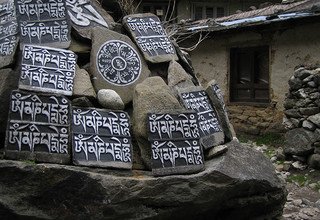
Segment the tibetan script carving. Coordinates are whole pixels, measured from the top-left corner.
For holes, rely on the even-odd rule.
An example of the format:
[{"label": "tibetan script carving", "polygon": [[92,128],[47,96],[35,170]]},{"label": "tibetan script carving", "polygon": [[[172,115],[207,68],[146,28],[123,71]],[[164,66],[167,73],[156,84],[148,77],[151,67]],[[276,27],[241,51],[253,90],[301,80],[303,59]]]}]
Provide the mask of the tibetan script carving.
[{"label": "tibetan script carving", "polygon": [[44,0],[40,1],[34,0],[16,0],[16,10],[19,22],[20,33],[21,39],[21,48],[25,44],[38,44],[50,46],[54,46],[60,48],[67,48],[70,43],[70,28],[68,24],[66,4],[64,0]]},{"label": "tibetan script carving", "polygon": [[[150,14],[146,14],[144,15],[129,15],[124,18],[124,23],[134,38],[137,44],[145,56],[146,59],[152,62],[163,62],[172,60],[172,58],[176,59],[176,52],[173,45],[170,41],[158,17],[154,15]],[[158,59],[154,59],[151,57],[158,57]],[[162,56],[162,59],[159,60],[159,56]]]},{"label": "tibetan script carving", "polygon": [[120,86],[125,86],[131,84],[139,78],[141,71],[141,61],[139,56],[135,49],[128,44],[122,41],[116,40],[111,40],[103,44],[98,52],[97,59],[96,61],[99,73],[101,74],[106,81],[112,84]]},{"label": "tibetan script carving", "polygon": [[0,55],[3,56],[7,56],[12,54],[15,50],[17,44],[17,40],[18,26],[16,19],[15,9],[13,0],[9,0],[5,2],[0,1]]},{"label": "tibetan script carving", "polygon": [[22,64],[21,75],[20,79],[19,88],[34,91],[52,92],[60,94],[68,95],[72,95],[73,87],[73,81],[75,74],[76,61],[77,59],[76,55],[71,51],[46,47],[42,47],[29,45],[25,45],[23,49],[22,60]]},{"label": "tibetan script carving", "polygon": [[131,169],[132,165],[131,140],[129,116],[124,112],[114,112],[98,109],[73,107],[73,145],[74,163],[76,164],[92,166],[110,167]]},{"label": "tibetan script carving", "polygon": [[202,90],[200,91],[181,93],[180,97],[181,97],[186,108],[190,110],[194,110],[197,112],[198,116],[199,125],[201,136],[205,136],[213,133],[222,131],[217,117],[215,111],[212,106],[205,91]]},{"label": "tibetan script carving", "polygon": [[[13,91],[11,95],[11,103],[10,108],[6,142],[6,155],[11,153],[18,154],[23,152],[30,155],[39,153],[52,154],[52,153],[61,155],[65,157],[68,162],[70,160],[69,149],[70,106],[69,102],[65,97],[52,95],[44,96],[17,91]],[[55,160],[49,157],[43,162],[49,162]],[[14,158],[18,158],[15,155]]]},{"label": "tibetan script carving", "polygon": [[104,27],[108,28],[108,25],[104,19],[91,4],[89,0],[66,0],[66,4],[68,9],[68,13],[73,23],[79,26],[87,27],[88,26],[93,22],[98,24]]},{"label": "tibetan script carving", "polygon": [[200,135],[198,127],[197,114],[195,113],[185,113],[163,114],[152,114],[154,113],[148,115],[149,123],[149,141],[151,142],[152,160],[152,171],[154,175],[162,175],[184,173],[190,173],[202,170],[204,165],[203,153],[199,141]]}]

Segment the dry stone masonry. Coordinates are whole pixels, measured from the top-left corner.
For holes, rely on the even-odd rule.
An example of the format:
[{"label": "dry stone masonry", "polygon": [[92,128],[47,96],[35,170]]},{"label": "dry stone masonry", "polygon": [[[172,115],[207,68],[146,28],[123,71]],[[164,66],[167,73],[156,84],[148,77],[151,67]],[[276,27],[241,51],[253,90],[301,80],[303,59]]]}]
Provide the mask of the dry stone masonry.
[{"label": "dry stone masonry", "polygon": [[320,114],[320,68],[314,68],[312,69],[301,67],[295,70],[294,75],[290,78],[289,83],[290,90],[286,97],[284,105],[285,109],[284,114],[285,112],[284,124],[289,131],[286,134],[286,144],[285,153],[289,155],[302,156],[309,159],[309,164],[313,167],[320,168]]},{"label": "dry stone masonry", "polygon": [[[205,89],[199,85],[187,56],[168,36],[158,17],[152,14],[133,14],[123,18],[122,24],[117,24],[97,0],[27,0],[0,0],[0,95],[1,99],[0,116],[1,127],[7,127],[6,131],[0,128],[0,177],[0,214],[9,219],[35,218],[40,219],[162,219],[175,218],[194,219],[198,217],[206,219],[242,216],[244,220],[251,217],[272,218],[280,215],[286,196],[283,183],[279,180],[270,161],[261,154],[241,145],[232,132],[220,90],[214,82]],[[310,122],[316,124],[316,118],[310,118]],[[17,12],[17,23],[13,13]]]}]

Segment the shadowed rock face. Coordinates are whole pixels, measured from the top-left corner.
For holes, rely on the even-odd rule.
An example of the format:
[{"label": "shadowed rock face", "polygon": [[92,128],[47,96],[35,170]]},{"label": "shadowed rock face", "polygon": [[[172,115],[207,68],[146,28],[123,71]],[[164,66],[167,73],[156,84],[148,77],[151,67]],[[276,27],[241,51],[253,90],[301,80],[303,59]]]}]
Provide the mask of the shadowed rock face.
[{"label": "shadowed rock face", "polygon": [[177,175],[162,177],[152,177],[151,172],[143,171],[108,170],[48,164],[31,164],[13,161],[0,161],[0,214],[3,219],[23,218],[54,219],[144,219],[148,218],[155,219],[236,219],[273,218],[281,214],[286,196],[284,185],[276,175],[272,164],[260,153],[249,148],[242,146],[236,142],[230,142],[228,146],[229,150],[221,156],[206,162],[206,169],[202,172],[190,175]]}]

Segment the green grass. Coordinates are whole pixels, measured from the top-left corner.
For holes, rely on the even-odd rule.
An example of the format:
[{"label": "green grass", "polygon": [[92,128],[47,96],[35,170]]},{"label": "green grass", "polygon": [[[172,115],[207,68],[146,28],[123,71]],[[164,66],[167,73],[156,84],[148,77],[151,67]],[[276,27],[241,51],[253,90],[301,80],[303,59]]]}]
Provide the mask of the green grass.
[{"label": "green grass", "polygon": [[30,165],[36,165],[36,162],[32,160],[24,160],[22,161]]},{"label": "green grass", "polygon": [[283,134],[275,133],[268,133],[257,136],[244,134],[241,134],[237,135],[237,136],[241,143],[242,142],[247,143],[248,141],[252,141],[256,143],[256,144],[260,146],[263,145],[278,147],[283,146],[285,141],[284,136]]},{"label": "green grass", "polygon": [[293,174],[295,175],[291,175],[287,178],[287,182],[294,183],[298,184],[301,188],[301,186],[306,186],[306,185],[310,184],[311,179],[308,176],[299,174]]}]

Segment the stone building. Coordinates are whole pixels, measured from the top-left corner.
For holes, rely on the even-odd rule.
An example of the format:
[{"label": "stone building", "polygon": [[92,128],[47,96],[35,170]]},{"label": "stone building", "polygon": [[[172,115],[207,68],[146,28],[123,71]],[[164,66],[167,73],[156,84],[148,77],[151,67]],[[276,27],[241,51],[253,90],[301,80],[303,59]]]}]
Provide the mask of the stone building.
[{"label": "stone building", "polygon": [[196,49],[190,53],[195,72],[202,85],[206,85],[210,80],[215,79],[221,87],[223,91],[232,122],[237,132],[242,132],[254,134],[283,131],[282,121],[283,117],[283,106],[285,95],[289,91],[288,80],[293,74],[295,68],[299,66],[310,66],[319,64],[320,60],[320,2],[313,0],[306,0],[285,4],[279,4],[259,9],[214,19],[208,19],[182,25],[178,33],[193,35],[194,37],[183,42],[181,46],[188,47],[197,43],[201,35],[206,36]]}]

